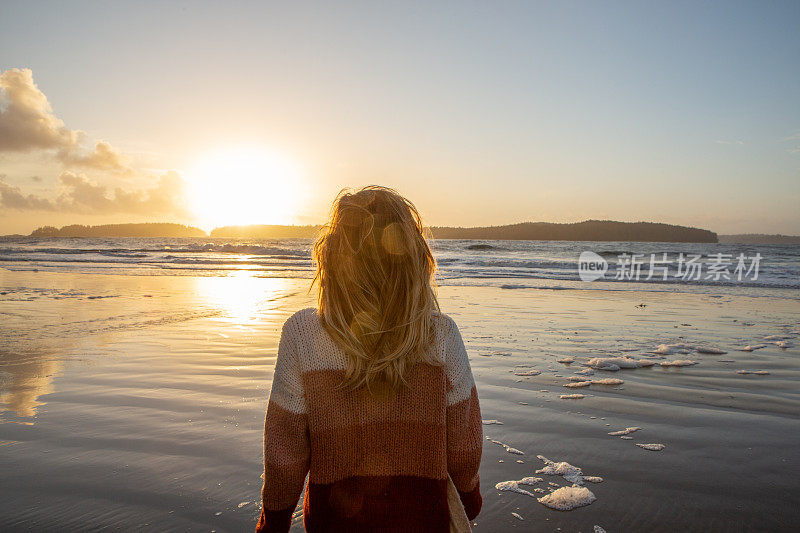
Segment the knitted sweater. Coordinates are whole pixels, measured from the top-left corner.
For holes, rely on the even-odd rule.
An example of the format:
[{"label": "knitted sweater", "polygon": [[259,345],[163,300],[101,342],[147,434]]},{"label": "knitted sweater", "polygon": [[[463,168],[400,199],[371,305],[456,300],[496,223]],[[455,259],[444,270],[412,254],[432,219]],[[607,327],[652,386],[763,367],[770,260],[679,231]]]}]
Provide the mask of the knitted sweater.
[{"label": "knitted sweater", "polygon": [[284,323],[265,421],[263,509],[256,532],[287,531],[308,473],[303,516],[307,532],[445,532],[449,530],[449,511],[447,503],[447,475],[451,475],[469,519],[475,519],[482,505],[478,473],[483,441],[479,402],[465,347],[456,324],[447,315],[436,315],[436,340],[430,349],[440,365],[417,363],[407,375],[407,385],[389,399],[377,400],[365,392],[339,388],[346,366],[346,354],[329,338],[314,308],[299,311]]}]

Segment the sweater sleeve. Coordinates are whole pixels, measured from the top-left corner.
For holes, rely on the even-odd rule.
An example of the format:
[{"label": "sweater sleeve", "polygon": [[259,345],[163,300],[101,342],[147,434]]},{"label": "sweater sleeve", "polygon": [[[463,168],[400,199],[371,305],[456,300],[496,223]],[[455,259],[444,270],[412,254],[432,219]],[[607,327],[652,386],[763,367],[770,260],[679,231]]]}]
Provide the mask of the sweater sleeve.
[{"label": "sweater sleeve", "polygon": [[447,453],[448,471],[460,496],[469,520],[474,519],[480,511],[482,503],[479,487],[479,471],[483,442],[481,413],[476,389],[465,346],[457,326],[451,319],[448,325],[445,342],[446,352],[446,369],[449,385],[447,397]]},{"label": "sweater sleeve", "polygon": [[298,502],[309,467],[309,444],[307,412],[296,345],[288,322],[283,327],[265,421],[264,442],[264,482],[262,492],[262,513],[256,529],[256,533],[286,532],[290,529],[293,512]]}]

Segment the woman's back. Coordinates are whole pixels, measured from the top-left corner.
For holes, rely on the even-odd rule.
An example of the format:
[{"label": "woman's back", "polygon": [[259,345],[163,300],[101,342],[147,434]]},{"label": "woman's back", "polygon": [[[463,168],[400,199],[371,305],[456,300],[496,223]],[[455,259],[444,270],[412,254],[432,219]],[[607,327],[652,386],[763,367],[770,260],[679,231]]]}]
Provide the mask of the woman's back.
[{"label": "woman's back", "polygon": [[325,226],[313,248],[319,309],[306,309],[295,314],[284,324],[265,424],[263,512],[256,531],[287,531],[307,473],[309,477],[304,508],[304,523],[309,531],[434,531],[449,531],[451,505],[459,507],[457,496],[448,497],[448,486],[457,488],[464,509],[453,508],[454,516],[475,518],[481,505],[477,478],[482,446],[480,410],[466,351],[456,324],[439,311],[433,280],[436,264],[415,205],[391,189],[371,185],[353,193],[343,191],[334,203],[329,223]]},{"label": "woman's back", "polygon": [[482,444],[482,432],[479,404],[463,341],[456,325],[447,315],[436,314],[434,342],[430,345],[430,362],[417,362],[405,376],[406,386],[385,397],[371,395],[364,387],[354,391],[342,386],[348,358],[329,336],[315,309],[304,309],[294,315],[284,324],[265,426],[265,481],[263,493],[264,513],[258,527],[261,531],[286,530],[307,474],[309,478],[304,507],[304,523],[308,531],[448,531],[449,515],[447,500],[447,476],[451,476],[470,519],[477,515],[481,505],[478,476]]}]

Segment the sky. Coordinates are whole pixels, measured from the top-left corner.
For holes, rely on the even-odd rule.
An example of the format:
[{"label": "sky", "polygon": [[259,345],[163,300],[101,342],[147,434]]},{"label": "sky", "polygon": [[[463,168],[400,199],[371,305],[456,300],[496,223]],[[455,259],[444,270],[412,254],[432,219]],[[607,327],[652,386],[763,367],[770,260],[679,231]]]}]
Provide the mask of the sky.
[{"label": "sky", "polygon": [[412,199],[429,225],[479,226],[531,221],[574,222],[590,219],[663,222],[701,227],[720,233],[800,233],[800,2],[504,2],[231,2],[4,2],[0,3],[0,234],[27,233],[41,225],[176,221],[208,229],[225,224],[314,224],[324,222],[334,196],[343,188],[376,183],[393,187]]}]

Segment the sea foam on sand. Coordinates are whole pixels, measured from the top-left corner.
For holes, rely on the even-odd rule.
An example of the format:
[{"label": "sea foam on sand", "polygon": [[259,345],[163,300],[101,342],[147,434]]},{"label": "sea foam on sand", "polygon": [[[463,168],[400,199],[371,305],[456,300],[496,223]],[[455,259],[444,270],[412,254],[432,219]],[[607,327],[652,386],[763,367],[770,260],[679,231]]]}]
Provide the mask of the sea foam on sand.
[{"label": "sea foam on sand", "polygon": [[592,383],[592,381],[574,381],[576,382],[571,382],[563,385],[563,387],[572,388],[578,388],[590,386]]},{"label": "sea foam on sand", "polygon": [[634,426],[635,427],[628,427],[623,430],[616,431],[612,432],[609,432],[608,435],[614,436],[618,436],[627,435],[636,431],[638,431],[642,429],[642,428]]},{"label": "sea foam on sand", "polygon": [[635,359],[626,357],[613,357],[609,358],[593,358],[588,361],[587,365],[595,369],[611,371],[617,371],[623,368],[629,369],[634,368],[640,368],[641,364]]},{"label": "sea foam on sand", "polygon": [[570,377],[571,382],[563,385],[563,387],[572,388],[578,388],[587,387],[591,385],[619,385],[624,383],[624,381],[620,379],[612,378],[607,378],[596,380],[583,380],[580,378]]},{"label": "sea foam on sand", "polygon": [[689,366],[698,364],[698,361],[686,360],[675,360],[673,361],[663,361],[659,363],[662,367],[678,367]]},{"label": "sea foam on sand", "polygon": [[543,468],[536,470],[536,474],[559,475],[571,483],[580,485],[583,484],[583,475],[581,469],[566,462],[562,462],[556,463],[542,456],[536,456],[546,464]]},{"label": "sea foam on sand", "polygon": [[599,483],[603,481],[602,477],[594,476],[584,476],[581,469],[564,461],[556,463],[541,455],[536,456],[546,465],[542,468],[535,471],[536,474],[555,475],[560,475],[566,480],[576,485],[582,485],[584,480],[595,483]]},{"label": "sea foam on sand", "polygon": [[744,346],[746,347],[740,349],[740,351],[744,351],[751,352],[756,350],[761,349],[767,346],[766,344],[754,344],[756,345],[752,345]]},{"label": "sea foam on sand", "polygon": [[550,508],[563,511],[567,511],[590,504],[596,500],[594,494],[585,487],[577,486],[562,487],[538,499],[539,502]]},{"label": "sea foam on sand", "polygon": [[605,378],[597,380],[591,380],[591,384],[610,385],[619,385],[624,383],[623,379],[613,378]]},{"label": "sea foam on sand", "polygon": [[562,399],[583,399],[585,396],[582,394],[566,394],[564,395],[560,395],[559,398]]},{"label": "sea foam on sand", "polygon": [[728,353],[725,351],[716,347],[704,346],[699,346],[688,343],[678,342],[680,343],[662,344],[658,345],[651,353],[659,355],[671,355],[676,353],[683,354],[688,354],[694,351],[704,354],[714,354],[718,355]]},{"label": "sea foam on sand", "polygon": [[494,487],[498,490],[503,491],[513,492],[530,496],[534,498],[534,494],[526,490],[519,487],[519,482],[514,480],[510,480],[497,483]]},{"label": "sea foam on sand", "polygon": [[493,443],[502,446],[508,453],[520,455],[524,455],[524,452],[515,448],[512,447],[498,440],[491,439],[487,437],[487,440],[489,440]]},{"label": "sea foam on sand", "polygon": [[697,347],[691,344],[685,343],[673,343],[671,344],[661,344],[656,347],[656,349],[652,350],[651,353],[662,355],[670,355],[676,353],[688,354]]},{"label": "sea foam on sand", "polygon": [[656,443],[647,443],[649,444],[641,443],[636,443],[636,447],[637,446],[646,450],[653,451],[659,451],[663,450],[666,446],[664,444]]},{"label": "sea foam on sand", "polygon": [[520,488],[520,485],[525,485],[530,486],[543,481],[543,479],[538,477],[529,476],[518,480],[512,480],[500,482],[495,485],[496,490],[513,492],[523,494],[534,497],[534,494],[524,489]]},{"label": "sea foam on sand", "polygon": [[648,360],[635,359],[630,357],[609,357],[607,358],[594,358],[589,360],[586,365],[597,370],[614,371],[618,371],[621,369],[631,369],[652,366],[656,363],[652,361]]},{"label": "sea foam on sand", "polygon": [[537,370],[519,370],[515,369],[514,371],[514,375],[519,376],[535,376],[541,374],[541,371]]}]

